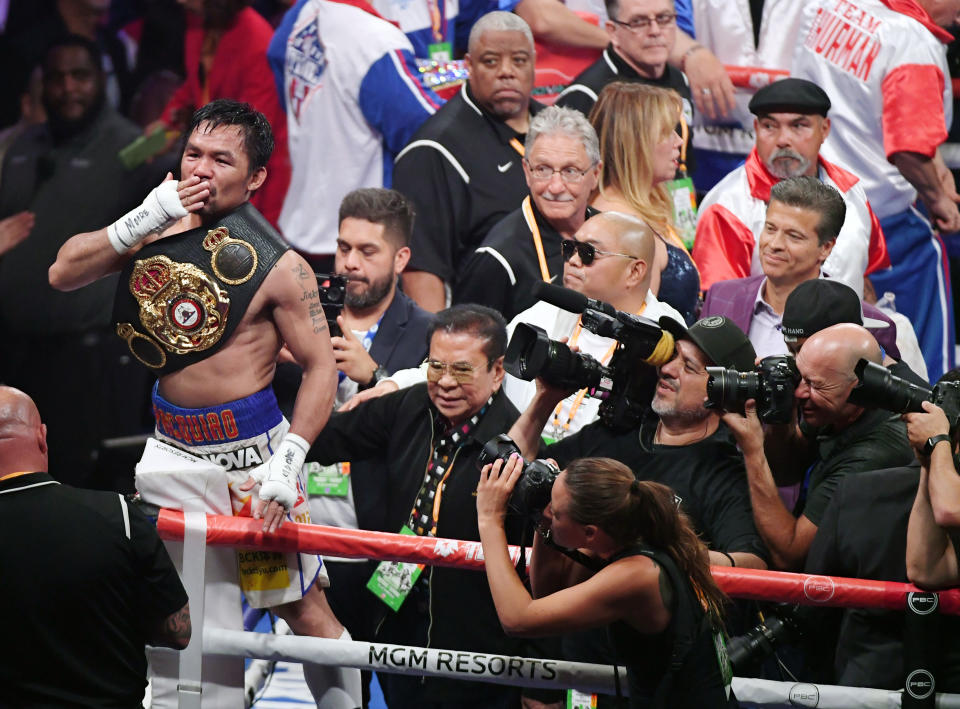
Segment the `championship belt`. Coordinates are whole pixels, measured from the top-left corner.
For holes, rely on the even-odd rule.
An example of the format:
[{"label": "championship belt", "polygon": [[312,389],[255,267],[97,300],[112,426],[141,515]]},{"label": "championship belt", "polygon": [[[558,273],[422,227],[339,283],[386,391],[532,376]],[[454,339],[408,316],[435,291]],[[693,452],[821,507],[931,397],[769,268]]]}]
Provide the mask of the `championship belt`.
[{"label": "championship belt", "polygon": [[132,355],[139,361],[160,374],[175,371],[212,355],[221,341],[225,341],[242,318],[254,294],[279,257],[289,248],[279,235],[251,205],[245,204],[210,227],[203,227],[159,240],[141,250],[122,272],[115,302],[116,333],[127,343]]}]

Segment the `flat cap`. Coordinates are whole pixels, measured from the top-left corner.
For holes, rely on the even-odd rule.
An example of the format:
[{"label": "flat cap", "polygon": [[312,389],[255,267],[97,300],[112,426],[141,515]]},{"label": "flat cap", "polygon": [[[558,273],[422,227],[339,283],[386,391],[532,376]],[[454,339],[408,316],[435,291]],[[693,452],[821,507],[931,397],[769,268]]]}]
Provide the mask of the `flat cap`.
[{"label": "flat cap", "polygon": [[816,84],[805,79],[793,78],[786,78],[771,83],[757,91],[749,103],[749,110],[756,115],[761,115],[778,112],[808,114],[818,114],[825,117],[831,106],[830,100],[826,93]]}]

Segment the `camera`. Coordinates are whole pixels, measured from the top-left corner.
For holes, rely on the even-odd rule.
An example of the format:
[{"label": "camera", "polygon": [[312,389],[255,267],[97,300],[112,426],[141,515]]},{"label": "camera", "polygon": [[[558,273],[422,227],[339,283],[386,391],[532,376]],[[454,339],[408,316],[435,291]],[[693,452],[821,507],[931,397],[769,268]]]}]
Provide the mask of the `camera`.
[{"label": "camera", "polygon": [[783,603],[773,605],[759,623],[744,634],[727,639],[727,651],[729,659],[735,669],[743,671],[745,665],[762,660],[774,653],[780,645],[792,643],[802,637],[805,623],[801,606]]},{"label": "camera", "polygon": [[756,400],[758,417],[765,423],[775,424],[789,423],[793,418],[794,392],[799,382],[799,375],[793,358],[789,356],[772,356],[762,359],[753,372],[742,372],[721,367],[708,367],[707,398],[706,408],[743,412],[745,402],[749,399]]},{"label": "camera", "polygon": [[[508,511],[525,516],[538,516],[550,502],[552,486],[560,472],[559,468],[551,461],[539,459],[529,462],[524,461],[522,474],[517,481],[508,503]],[[485,443],[476,461],[479,470],[499,459],[507,460],[512,453],[520,454],[520,450],[508,435],[501,434]]]},{"label": "camera", "polygon": [[960,382],[941,382],[930,388],[918,386],[891,373],[887,368],[864,359],[860,359],[854,369],[858,382],[848,398],[848,402],[858,406],[881,409],[899,413],[922,412],[922,403],[927,400],[943,409],[950,425],[951,433],[955,432],[960,421]]},{"label": "camera", "polygon": [[327,322],[331,337],[342,336],[342,332],[336,320],[343,310],[347,281],[347,276],[322,273],[315,273],[318,284],[319,299]]},{"label": "camera", "polygon": [[581,314],[580,323],[584,330],[616,340],[616,347],[608,364],[604,365],[589,355],[573,352],[564,344],[550,339],[544,330],[534,325],[518,324],[508,345],[504,363],[505,370],[515,377],[529,381],[541,376],[548,384],[566,389],[587,388],[591,396],[603,399],[598,412],[601,423],[614,430],[629,430],[635,428],[648,408],[655,388],[657,375],[655,368],[670,360],[674,353],[674,337],[651,320],[615,309],[607,303],[590,299],[574,291],[539,282],[533,292],[536,296],[562,309]]}]

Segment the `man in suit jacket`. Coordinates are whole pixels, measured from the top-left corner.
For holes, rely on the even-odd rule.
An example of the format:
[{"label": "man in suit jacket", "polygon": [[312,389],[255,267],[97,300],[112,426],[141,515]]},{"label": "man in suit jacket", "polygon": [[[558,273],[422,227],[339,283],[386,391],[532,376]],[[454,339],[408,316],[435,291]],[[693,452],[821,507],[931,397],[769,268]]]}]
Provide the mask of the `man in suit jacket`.
[{"label": "man in suit jacket", "polygon": [[[418,366],[427,356],[427,334],[434,315],[422,309],[395,286],[409,259],[414,213],[411,204],[398,191],[380,188],[362,188],[349,193],[340,204],[335,273],[348,277],[342,313],[337,319],[342,334],[331,339],[339,373],[337,407],[360,390],[368,388],[398,370]],[[388,491],[381,466],[367,461],[328,467],[320,478],[307,477],[311,495],[311,516],[317,524],[395,532],[386,522]],[[360,639],[372,639],[373,628],[367,625],[377,615],[361,600],[373,599],[376,611],[381,604],[363,588],[373,571],[365,560],[339,560],[325,564],[336,588],[330,596],[331,605],[342,609],[345,624]]]},{"label": "man in suit jacket", "polygon": [[[747,333],[759,357],[789,353],[782,333],[782,318],[787,298],[799,284],[822,276],[822,265],[831,252],[844,221],[846,208],[842,197],[837,190],[812,177],[803,177],[784,179],[771,189],[771,196],[759,242],[759,254],[764,274],[718,282],[707,293],[701,316],[725,315]],[[866,324],[886,352],[895,359],[901,358],[896,343],[896,328],[891,320],[876,309],[864,304]]]}]

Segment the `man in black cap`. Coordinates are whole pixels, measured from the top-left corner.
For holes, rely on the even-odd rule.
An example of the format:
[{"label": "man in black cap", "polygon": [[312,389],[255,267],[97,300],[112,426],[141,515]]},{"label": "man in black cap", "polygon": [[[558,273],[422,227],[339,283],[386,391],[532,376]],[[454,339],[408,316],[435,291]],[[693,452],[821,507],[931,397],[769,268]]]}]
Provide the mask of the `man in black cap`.
[{"label": "man in black cap", "polygon": [[757,244],[765,223],[765,214],[771,188],[782,179],[804,175],[814,177],[838,190],[846,203],[846,219],[824,269],[833,277],[849,285],[862,297],[864,275],[889,265],[883,234],[858,177],[820,157],[820,147],[830,133],[829,98],[821,88],[810,81],[788,77],[759,90],[748,106],[753,115],[756,144],[743,165],[729,174],[708,193],[700,207],[693,256],[700,270],[702,288],[706,290],[718,281],[749,276],[760,272]]},{"label": "man in black cap", "polygon": [[883,350],[883,364],[897,376],[908,379],[919,385],[927,386],[925,365],[913,329],[900,327],[887,314],[868,303],[861,302],[851,288],[837,281],[817,278],[799,284],[789,295],[784,306],[782,321],[783,338],[788,350],[795,356],[809,337],[819,331],[840,323],[850,323],[863,326],[872,334]]},{"label": "man in black cap", "polygon": [[[676,348],[673,357],[660,368],[650,412],[636,429],[618,432],[597,421],[538,452],[544,457],[554,458],[561,467],[576,458],[597,456],[614,458],[629,466],[639,478],[668,484],[675,491],[680,505],[710,550],[711,564],[766,568],[767,554],[752,519],[743,460],[717,410],[704,408],[708,366],[721,366],[746,371],[754,368],[755,352],[746,336],[730,319],[720,316],[700,320],[687,329],[670,317],[662,317],[658,324],[674,336]],[[539,380],[535,397],[509,432],[527,459],[537,456],[541,430],[567,392],[552,387]]]}]

